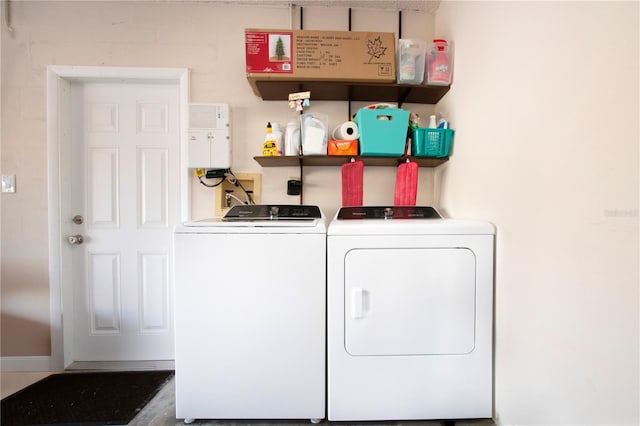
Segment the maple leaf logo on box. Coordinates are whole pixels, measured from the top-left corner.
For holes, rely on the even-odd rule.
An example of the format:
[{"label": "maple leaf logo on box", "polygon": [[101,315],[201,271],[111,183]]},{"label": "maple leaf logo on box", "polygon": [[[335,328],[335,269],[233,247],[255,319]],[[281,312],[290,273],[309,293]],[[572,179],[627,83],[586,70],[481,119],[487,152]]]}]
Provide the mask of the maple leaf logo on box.
[{"label": "maple leaf logo on box", "polygon": [[368,63],[372,63],[373,58],[379,59],[385,55],[387,48],[382,46],[382,41],[379,35],[373,40],[368,40],[367,43],[368,53],[370,56]]}]

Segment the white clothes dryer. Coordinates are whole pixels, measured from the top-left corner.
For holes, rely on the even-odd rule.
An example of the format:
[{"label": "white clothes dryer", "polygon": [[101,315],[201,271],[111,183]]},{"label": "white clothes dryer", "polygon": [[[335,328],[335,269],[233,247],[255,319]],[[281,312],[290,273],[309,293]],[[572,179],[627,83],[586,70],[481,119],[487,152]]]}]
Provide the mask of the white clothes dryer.
[{"label": "white clothes dryer", "polygon": [[342,421],[492,418],[492,347],[494,226],[484,222],[443,219],[432,207],[347,207],[339,210],[327,230],[328,330],[328,420]]},{"label": "white clothes dryer", "polygon": [[315,206],[264,205],[234,207],[221,219],[189,223],[175,230],[175,345],[176,417],[189,422],[195,419],[311,419],[316,422],[325,417],[326,279],[326,225],[320,209]]}]

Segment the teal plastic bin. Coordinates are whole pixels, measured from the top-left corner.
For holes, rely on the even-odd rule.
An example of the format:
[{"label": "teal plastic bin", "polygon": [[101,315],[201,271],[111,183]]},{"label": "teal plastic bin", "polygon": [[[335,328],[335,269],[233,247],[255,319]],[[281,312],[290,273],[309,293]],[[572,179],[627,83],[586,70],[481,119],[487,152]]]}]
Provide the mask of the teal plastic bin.
[{"label": "teal plastic bin", "polygon": [[410,112],[401,109],[393,108],[371,109],[362,108],[358,110],[355,119],[360,135],[360,156],[402,156],[405,151]]},{"label": "teal plastic bin", "polygon": [[418,157],[431,157],[440,158],[449,156],[454,133],[453,129],[416,128],[412,130],[412,155]]}]

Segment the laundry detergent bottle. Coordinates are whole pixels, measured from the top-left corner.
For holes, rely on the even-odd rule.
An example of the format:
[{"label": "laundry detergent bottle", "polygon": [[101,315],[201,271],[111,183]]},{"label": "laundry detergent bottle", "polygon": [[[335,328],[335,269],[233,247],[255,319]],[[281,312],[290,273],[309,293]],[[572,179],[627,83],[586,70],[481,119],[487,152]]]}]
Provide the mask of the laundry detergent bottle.
[{"label": "laundry detergent bottle", "polygon": [[448,40],[440,39],[433,40],[434,45],[434,49],[429,56],[428,61],[428,84],[439,85],[447,85],[451,84],[451,66],[449,54],[450,50]]},{"label": "laundry detergent bottle", "polygon": [[271,123],[269,122],[266,128],[266,133],[264,142],[262,146],[262,156],[278,156],[279,154],[278,142],[275,136],[274,136]]},{"label": "laundry detergent bottle", "polygon": [[296,156],[300,155],[300,125],[299,120],[290,120],[287,125],[285,130],[284,145],[284,155],[289,156]]}]

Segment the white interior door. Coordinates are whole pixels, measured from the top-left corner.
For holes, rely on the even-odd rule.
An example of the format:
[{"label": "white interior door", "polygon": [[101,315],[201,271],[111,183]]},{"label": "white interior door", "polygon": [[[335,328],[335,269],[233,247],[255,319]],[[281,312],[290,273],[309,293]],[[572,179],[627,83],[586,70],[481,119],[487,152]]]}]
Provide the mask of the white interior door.
[{"label": "white interior door", "polygon": [[[179,181],[180,151],[179,107],[179,88],[177,84],[104,82],[71,84],[71,140],[69,182],[61,185],[61,209],[62,230],[66,230],[63,255],[71,269],[72,290],[65,293],[73,299],[64,298],[65,333],[72,329],[73,335],[71,354],[65,337],[65,353],[74,361],[170,360],[174,358],[172,305],[172,232],[180,217]],[[81,235],[84,241],[69,242],[68,236]],[[77,224],[70,219],[80,217]]]}]

